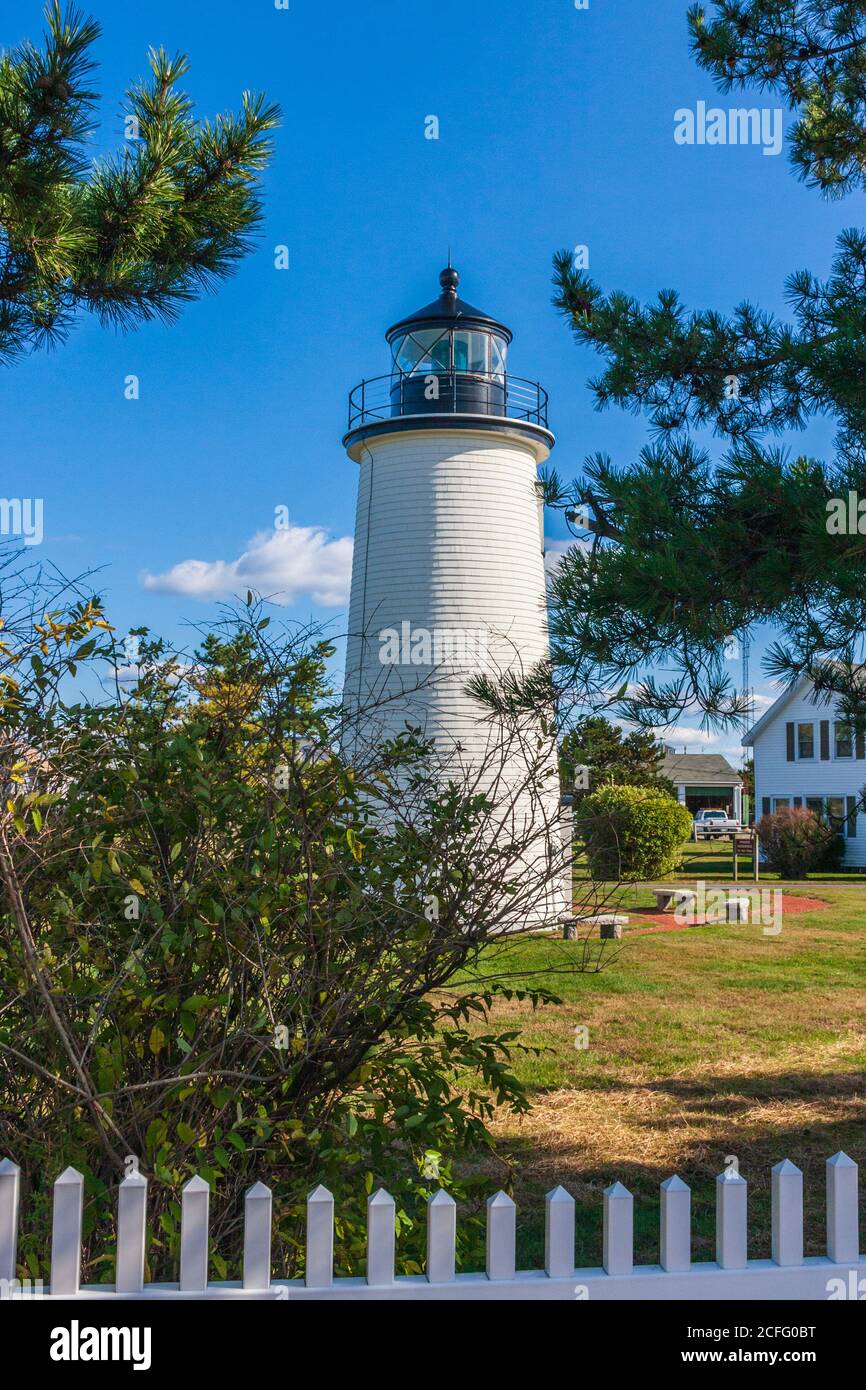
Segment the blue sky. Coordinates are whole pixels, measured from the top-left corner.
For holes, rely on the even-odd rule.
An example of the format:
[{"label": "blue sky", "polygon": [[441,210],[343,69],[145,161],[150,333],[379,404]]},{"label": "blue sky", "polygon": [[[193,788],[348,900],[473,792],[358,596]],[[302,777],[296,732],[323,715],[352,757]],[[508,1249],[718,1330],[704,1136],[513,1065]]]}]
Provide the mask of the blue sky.
[{"label": "blue sky", "polygon": [[[2,495],[44,498],[45,539],[39,553],[72,573],[99,566],[113,621],[122,630],[142,624],[182,641],[185,620],[206,621],[223,591],[247,587],[235,561],[263,588],[285,589],[288,616],[323,618],[341,633],[356,477],[340,446],[349,387],[388,368],[385,327],[437,294],[437,276],[451,246],[466,298],[502,318],[515,330],[510,369],[542,382],[550,393],[556,468],[568,478],[598,449],[626,463],[648,438],[645,420],[617,412],[596,413],[586,382],[599,363],[576,345],[550,304],[550,262],[556,248],[587,244],[593,278],[646,299],[674,285],[688,304],[729,310],[745,298],[784,313],[783,279],[797,267],[827,272],[836,234],[861,216],[862,199],[827,205],[791,176],[786,153],[767,158],[757,146],[685,146],[674,143],[674,111],[697,103],[774,106],[772,97],[721,97],[688,55],[684,0],[592,0],[585,11],[569,0],[438,0],[435,6],[396,0],[291,0],[287,12],[268,0],[152,1],[145,6],[90,1],[105,30],[97,51],[103,116],[93,155],[121,143],[124,88],[144,73],[150,44],[188,52],[193,65],[186,84],[203,116],[237,106],[242,89],[264,90],[284,107],[276,157],[266,181],[266,219],[258,247],[220,293],[191,306],[171,329],[154,324],[123,338],[82,318],[65,348],[1,371]],[[0,44],[8,47],[41,31],[41,6],[31,0],[4,0]],[[286,506],[295,530],[274,550],[274,508]],[[827,451],[831,430],[821,426],[796,443]],[[124,380],[133,373],[141,381],[138,401],[125,400]],[[289,247],[290,269],[273,268],[277,245]],[[691,726],[674,740],[697,751],[699,739]],[[429,114],[441,122],[437,142],[423,136]],[[194,595],[188,561],[204,562]],[[556,517],[549,517],[552,541],[565,534]],[[730,734],[709,746],[731,748]]]}]

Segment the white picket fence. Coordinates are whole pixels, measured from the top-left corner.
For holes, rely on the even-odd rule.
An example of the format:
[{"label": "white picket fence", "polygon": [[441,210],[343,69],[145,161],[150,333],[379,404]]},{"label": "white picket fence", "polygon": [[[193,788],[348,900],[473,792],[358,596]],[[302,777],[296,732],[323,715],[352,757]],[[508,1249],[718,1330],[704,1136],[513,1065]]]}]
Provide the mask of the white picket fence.
[{"label": "white picket fence", "polygon": [[[827,1256],[803,1258],[803,1174],[786,1159],[772,1170],[772,1258],[747,1260],[747,1182],[731,1169],[716,1179],[716,1260],[691,1263],[691,1192],[676,1175],[660,1185],[660,1264],[633,1266],[633,1196],[618,1182],[604,1192],[602,1267],[575,1269],[575,1200],[560,1186],[546,1195],[544,1270],[516,1271],[516,1204],[502,1191],[487,1201],[486,1270],[482,1273],[455,1273],[456,1203],[446,1191],[437,1191],[428,1200],[426,1274],[395,1277],[395,1202],[381,1189],[368,1198],[366,1277],[333,1278],[334,1199],[322,1185],[312,1191],[307,1202],[306,1280],[274,1280],[271,1276],[272,1194],[260,1181],[246,1192],[243,1279],[237,1283],[208,1281],[209,1184],[198,1175],[183,1188],[179,1282],[144,1284],[148,1183],[143,1175],[128,1176],[119,1186],[115,1285],[80,1286],[83,1177],[70,1166],[54,1184],[50,1288],[43,1296],[55,1299],[435,1299],[770,1300],[843,1298],[866,1294],[866,1267],[858,1250],[858,1165],[841,1152],[826,1161]],[[15,1289],[20,1171],[14,1162],[0,1161],[0,1288]]]}]

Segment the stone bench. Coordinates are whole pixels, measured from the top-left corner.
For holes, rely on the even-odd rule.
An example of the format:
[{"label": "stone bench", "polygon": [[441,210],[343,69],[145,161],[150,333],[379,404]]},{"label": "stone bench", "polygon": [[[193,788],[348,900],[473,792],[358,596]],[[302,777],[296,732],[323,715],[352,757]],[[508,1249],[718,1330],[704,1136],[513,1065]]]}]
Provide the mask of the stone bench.
[{"label": "stone bench", "polygon": [[728,923],[748,922],[750,913],[750,899],[745,896],[729,895],[726,904],[726,914]]},{"label": "stone bench", "polygon": [[687,907],[693,905],[697,899],[697,893],[691,890],[674,888],[654,889],[658,910],[667,911],[672,907]]},{"label": "stone bench", "polygon": [[628,923],[629,919],[627,915],[604,913],[572,917],[565,925],[563,932],[565,939],[576,939],[579,927],[593,928],[598,926],[600,939],[622,939],[622,927]]}]

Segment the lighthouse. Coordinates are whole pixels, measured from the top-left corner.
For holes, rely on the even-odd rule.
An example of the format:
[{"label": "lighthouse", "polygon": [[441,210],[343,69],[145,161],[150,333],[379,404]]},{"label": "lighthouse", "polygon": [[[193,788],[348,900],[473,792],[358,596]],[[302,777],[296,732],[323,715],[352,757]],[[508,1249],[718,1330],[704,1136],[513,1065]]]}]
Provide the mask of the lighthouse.
[{"label": "lighthouse", "polygon": [[[481,774],[483,783],[510,798],[510,823],[543,829],[531,853],[536,862],[545,838],[549,852],[561,852],[560,797],[552,736],[535,728],[504,740],[467,684],[477,675],[524,678],[548,658],[542,505],[537,471],[553,447],[544,388],[509,371],[510,328],[460,297],[458,272],[450,265],[439,274],[439,297],[386,330],[391,370],[357,385],[350,393],[346,451],[359,470],[344,695],[354,746],[419,727],[446,765]],[[552,925],[567,906],[564,878],[540,888],[534,916]],[[548,743],[539,763],[538,747]]]}]

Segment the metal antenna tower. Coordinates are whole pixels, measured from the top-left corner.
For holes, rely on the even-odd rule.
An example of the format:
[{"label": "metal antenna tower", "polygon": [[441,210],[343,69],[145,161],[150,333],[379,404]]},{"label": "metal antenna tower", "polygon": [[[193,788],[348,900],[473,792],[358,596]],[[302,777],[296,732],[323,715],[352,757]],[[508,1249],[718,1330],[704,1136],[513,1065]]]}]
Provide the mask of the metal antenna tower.
[{"label": "metal antenna tower", "polygon": [[748,629],[743,629],[741,641],[742,657],[742,688],[746,703],[746,707],[744,715],[744,732],[750,728],[754,720],[754,704],[753,693],[750,683],[750,641]]}]

